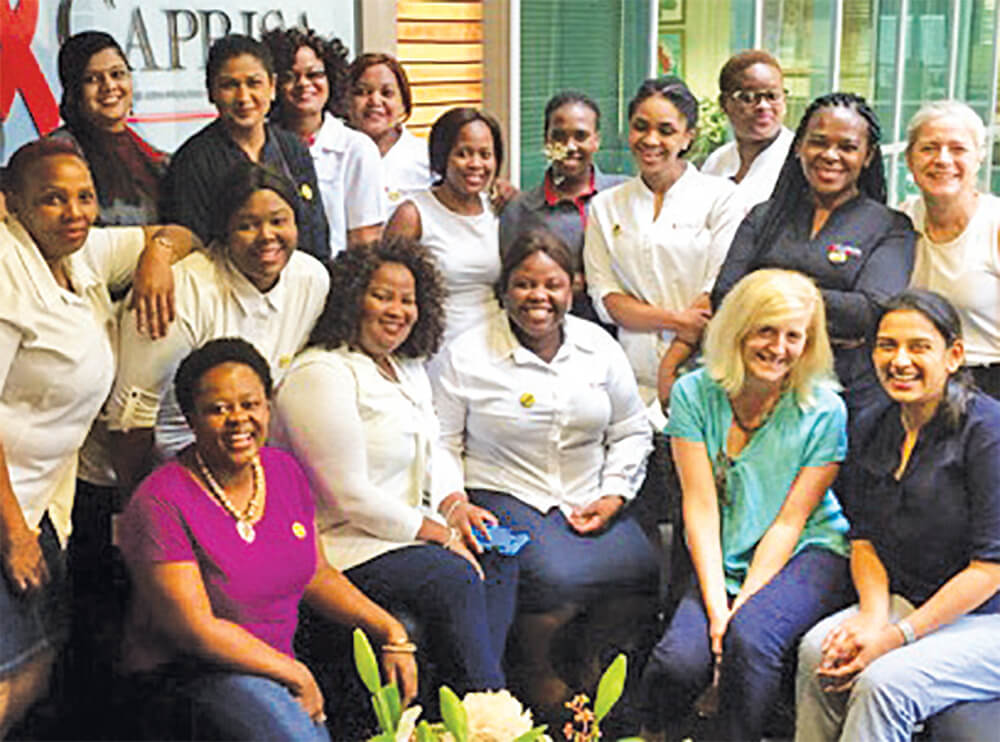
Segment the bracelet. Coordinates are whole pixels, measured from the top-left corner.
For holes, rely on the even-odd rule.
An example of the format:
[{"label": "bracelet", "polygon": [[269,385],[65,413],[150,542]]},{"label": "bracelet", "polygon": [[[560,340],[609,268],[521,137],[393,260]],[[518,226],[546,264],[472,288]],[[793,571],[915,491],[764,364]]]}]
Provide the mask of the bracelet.
[{"label": "bracelet", "polygon": [[406,640],[382,645],[380,649],[382,653],[394,653],[415,654],[417,650],[417,645],[408,639]]},{"label": "bracelet", "polygon": [[453,513],[458,506],[468,501],[464,500],[457,496],[453,501],[448,507],[443,515],[445,522],[450,524],[450,518]]},{"label": "bracelet", "polygon": [[917,637],[915,631],[907,619],[902,619],[894,624],[897,629],[899,630],[903,637],[904,641],[904,645],[908,645],[916,641]]},{"label": "bracelet", "polygon": [[453,527],[449,527],[449,537],[442,545],[444,549],[450,550],[453,544],[461,541],[461,534],[457,528]]}]

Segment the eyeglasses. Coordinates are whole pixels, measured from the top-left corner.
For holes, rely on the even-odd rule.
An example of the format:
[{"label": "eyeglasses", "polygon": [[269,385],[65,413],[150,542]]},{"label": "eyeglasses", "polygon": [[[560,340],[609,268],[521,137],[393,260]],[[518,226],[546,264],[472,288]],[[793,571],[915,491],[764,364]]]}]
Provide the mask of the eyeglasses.
[{"label": "eyeglasses", "polygon": [[773,105],[783,100],[788,93],[788,90],[747,90],[739,89],[729,93],[730,99],[745,106],[756,106],[763,100]]},{"label": "eyeglasses", "polygon": [[[326,79],[325,69],[321,68],[317,68],[308,70],[301,75],[310,83],[315,84]],[[294,85],[299,78],[299,74],[291,70],[287,70],[278,75],[278,82],[282,85]]]}]

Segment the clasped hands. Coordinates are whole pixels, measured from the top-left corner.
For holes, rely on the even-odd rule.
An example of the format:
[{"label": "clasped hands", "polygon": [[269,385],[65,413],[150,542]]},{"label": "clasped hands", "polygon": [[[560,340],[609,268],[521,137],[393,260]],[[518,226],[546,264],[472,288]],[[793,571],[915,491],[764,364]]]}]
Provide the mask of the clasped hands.
[{"label": "clasped hands", "polygon": [[817,671],[823,688],[828,692],[848,691],[862,671],[878,657],[903,645],[903,637],[894,624],[858,613],[844,621],[828,633],[821,647],[823,657]]}]

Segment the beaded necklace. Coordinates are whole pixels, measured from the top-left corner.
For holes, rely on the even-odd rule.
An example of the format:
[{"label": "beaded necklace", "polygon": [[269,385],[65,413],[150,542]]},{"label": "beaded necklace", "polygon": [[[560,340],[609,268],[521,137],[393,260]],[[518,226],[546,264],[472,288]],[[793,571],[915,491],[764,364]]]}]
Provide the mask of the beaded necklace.
[{"label": "beaded necklace", "polygon": [[249,544],[255,540],[256,534],[254,524],[258,522],[262,514],[261,504],[264,498],[266,485],[262,466],[258,455],[250,462],[253,470],[253,489],[251,497],[246,507],[242,513],[238,510],[226,494],[224,489],[215,478],[198,450],[194,451],[200,474],[207,485],[211,493],[227,512],[235,518],[237,532],[244,541]]}]

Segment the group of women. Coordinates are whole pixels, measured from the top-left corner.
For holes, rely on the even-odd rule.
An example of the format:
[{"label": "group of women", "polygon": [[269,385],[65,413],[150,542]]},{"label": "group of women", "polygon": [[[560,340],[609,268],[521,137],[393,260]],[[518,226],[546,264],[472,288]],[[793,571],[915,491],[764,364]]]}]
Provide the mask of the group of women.
[{"label": "group of women", "polygon": [[[503,245],[492,187],[505,156],[499,125],[481,110],[454,108],[434,123],[427,148],[402,127],[413,103],[404,71],[391,56],[364,53],[349,66],[340,43],[297,29],[214,42],[205,82],[220,117],[167,158],[127,127],[133,86],[126,56],[109,35],[89,31],[68,39],[60,54],[65,129],[19,149],[6,168],[0,403],[0,545],[5,581],[0,596],[0,738],[42,693],[67,624],[65,558],[73,496],[93,469],[132,493],[116,531],[133,586],[113,695],[132,735],[326,740],[344,713],[327,672],[296,660],[296,647],[321,645],[329,622],[364,627],[406,703],[418,694],[417,659],[461,691],[505,687],[507,634],[518,633],[533,702],[554,704],[567,694],[549,662],[553,634],[582,610],[615,609],[614,595],[656,600],[659,552],[631,506],[645,476],[654,420],[664,420],[682,493],[683,529],[693,569],[665,633],[645,664],[633,705],[649,736],[684,733],[686,715],[705,688],[716,690],[726,738],[758,739],[798,655],[798,738],[908,739],[915,725],[953,704],[1000,697],[997,598],[1000,587],[1000,407],[964,375],[965,360],[985,393],[999,389],[996,200],[975,188],[985,137],[979,118],[962,103],[927,104],[909,126],[907,160],[921,193],[898,212],[887,207],[878,121],[862,97],[837,92],[812,101],[794,134],[783,128],[785,93],[779,63],[763,51],[738,54],[722,68],[719,97],[737,140],[700,172],[684,159],[697,129],[698,101],[677,77],[646,80],[628,106],[629,142],[639,174],[618,185],[595,182],[600,109],[582,93],[555,97],[544,124],[554,157],[540,193],[516,196]],[[570,312],[573,308],[617,327],[618,338]],[[679,375],[700,347],[704,367]],[[310,620],[298,626],[299,603],[311,606]],[[349,661],[308,651],[322,665]],[[131,283],[131,311],[116,304]]]}]

